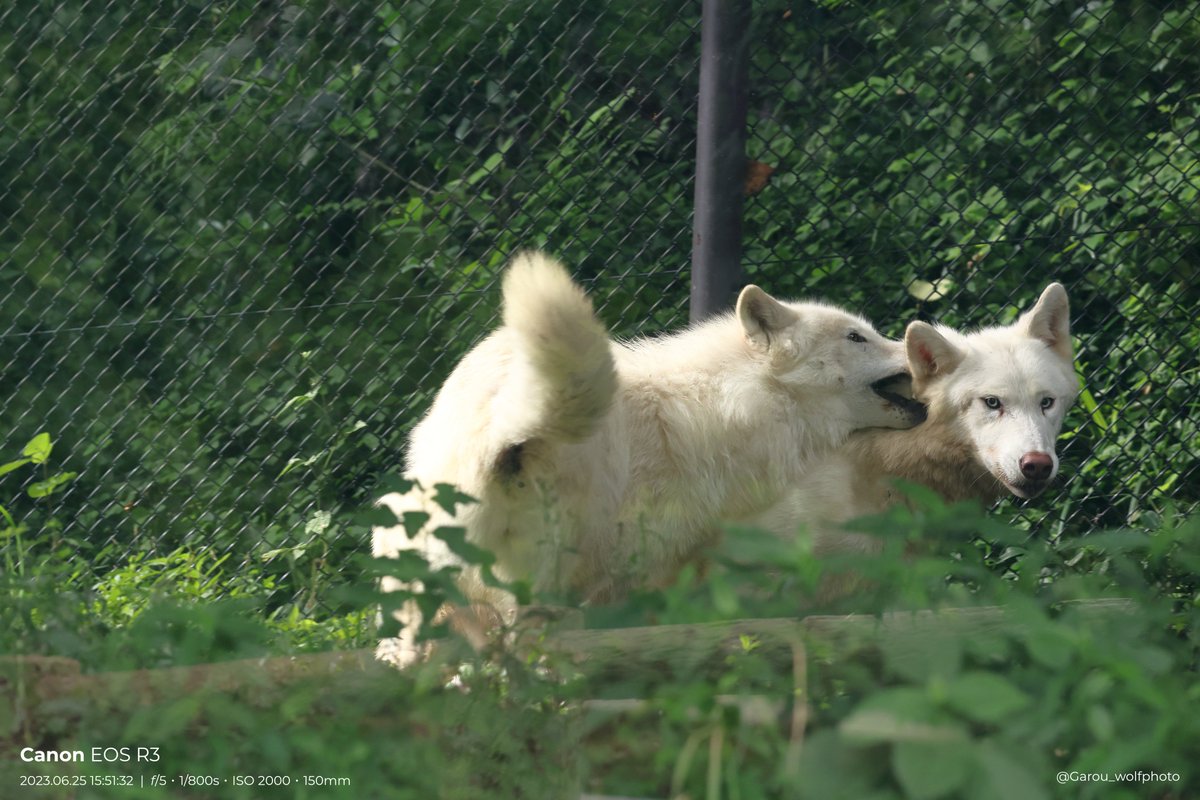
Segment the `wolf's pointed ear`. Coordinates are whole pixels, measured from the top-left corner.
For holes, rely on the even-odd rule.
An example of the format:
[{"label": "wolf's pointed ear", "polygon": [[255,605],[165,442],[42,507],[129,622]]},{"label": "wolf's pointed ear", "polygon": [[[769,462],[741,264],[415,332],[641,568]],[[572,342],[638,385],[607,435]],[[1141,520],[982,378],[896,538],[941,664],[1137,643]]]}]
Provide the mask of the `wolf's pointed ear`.
[{"label": "wolf's pointed ear", "polygon": [[1041,340],[1059,355],[1068,360],[1072,359],[1072,346],[1069,327],[1069,305],[1067,293],[1062,284],[1055,282],[1046,287],[1034,307],[1021,316],[1017,324],[1028,336]]},{"label": "wolf's pointed ear", "polygon": [[736,303],[736,314],[748,341],[756,348],[767,349],[773,335],[792,324],[798,319],[797,313],[791,308],[777,300],[755,285],[748,285],[741,292]]},{"label": "wolf's pointed ear", "polygon": [[965,354],[934,327],[924,322],[914,321],[907,326],[904,340],[908,365],[914,380],[926,380],[936,375],[943,375],[952,372],[961,361]]}]

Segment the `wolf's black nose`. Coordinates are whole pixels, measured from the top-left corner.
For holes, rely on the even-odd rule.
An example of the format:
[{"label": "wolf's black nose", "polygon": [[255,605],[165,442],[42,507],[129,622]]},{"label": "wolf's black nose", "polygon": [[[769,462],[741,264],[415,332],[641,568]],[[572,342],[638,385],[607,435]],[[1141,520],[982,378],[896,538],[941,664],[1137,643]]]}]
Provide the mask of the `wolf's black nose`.
[{"label": "wolf's black nose", "polygon": [[1053,469],[1053,459],[1050,454],[1038,451],[1032,451],[1023,455],[1018,463],[1023,476],[1032,481],[1044,481],[1048,480]]}]

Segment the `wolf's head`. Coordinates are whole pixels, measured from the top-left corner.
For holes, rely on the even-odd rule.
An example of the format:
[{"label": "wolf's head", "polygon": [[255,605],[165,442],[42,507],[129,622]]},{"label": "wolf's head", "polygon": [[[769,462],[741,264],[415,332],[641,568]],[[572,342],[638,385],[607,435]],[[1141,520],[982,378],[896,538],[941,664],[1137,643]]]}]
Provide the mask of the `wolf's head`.
[{"label": "wolf's head", "polygon": [[852,430],[874,427],[909,428],[923,420],[926,412],[920,404],[903,395],[898,384],[907,384],[909,378],[903,343],[883,338],[867,320],[833,307],[815,303],[796,303],[779,301],[756,286],[747,286],[738,297],[736,314],[749,348],[766,359],[772,380],[796,396],[837,398],[832,406]]},{"label": "wolf's head", "polygon": [[1045,289],[1037,303],[1009,327],[985,329],[968,335],[916,321],[908,325],[904,342],[913,379],[913,395],[928,405],[931,422],[955,426],[971,443],[977,460],[1016,497],[1029,498],[1039,495],[1058,471],[1055,443],[1065,415],[1078,394],[1069,329],[1069,304],[1064,286],[1054,282]]}]

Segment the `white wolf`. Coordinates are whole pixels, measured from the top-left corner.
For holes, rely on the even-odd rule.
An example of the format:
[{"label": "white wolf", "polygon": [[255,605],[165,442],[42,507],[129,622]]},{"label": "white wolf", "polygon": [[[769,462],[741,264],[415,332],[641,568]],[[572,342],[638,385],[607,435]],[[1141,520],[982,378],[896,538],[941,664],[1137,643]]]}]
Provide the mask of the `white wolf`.
[{"label": "white wolf", "polygon": [[[878,551],[883,545],[877,538],[848,531],[838,524],[860,516],[879,513],[902,500],[891,479],[898,478],[930,487],[948,501],[973,499],[989,503],[1007,492],[1026,499],[1042,493],[1059,468],[1054,445],[1066,413],[1078,394],[1079,383],[1074,370],[1067,293],[1061,284],[1051,283],[1035,305],[1010,326],[983,329],[966,335],[945,327],[915,321],[906,328],[905,343],[914,397],[927,405],[928,421],[914,429],[899,431],[866,431],[856,434],[807,473],[786,498],[754,522],[780,535],[793,536],[802,524],[812,530],[814,554]],[[823,593],[835,593],[846,588],[835,586]]]},{"label": "white wolf", "polygon": [[[458,563],[443,542],[429,532],[441,525],[464,525],[469,540],[496,555],[495,572],[502,580],[528,580],[535,589],[566,592],[583,601],[611,601],[634,586],[661,586],[718,535],[720,521],[745,521],[779,501],[814,459],[863,427],[909,427],[924,418],[923,407],[888,390],[893,380],[907,378],[903,345],[883,338],[864,319],[821,304],[780,302],[753,285],[742,290],[734,311],[673,335],[621,343],[611,341],[584,293],[557,262],[537,253],[517,256],[503,281],[503,325],[464,357],[442,387],[428,413],[411,434],[406,473],[425,489],[386,495],[379,501],[398,515],[421,510],[432,518],[412,540],[401,526],[375,528],[372,549],[379,557],[419,548],[436,568]],[[511,596],[484,586],[477,572],[466,570],[459,581],[466,597],[510,622],[515,611]],[[479,500],[451,519],[432,502],[429,489],[436,483],[451,483]],[[380,657],[403,662],[413,657],[411,636],[420,619],[412,602],[398,615],[405,626],[401,641],[381,643]],[[404,588],[397,580],[384,580],[384,590]]]}]

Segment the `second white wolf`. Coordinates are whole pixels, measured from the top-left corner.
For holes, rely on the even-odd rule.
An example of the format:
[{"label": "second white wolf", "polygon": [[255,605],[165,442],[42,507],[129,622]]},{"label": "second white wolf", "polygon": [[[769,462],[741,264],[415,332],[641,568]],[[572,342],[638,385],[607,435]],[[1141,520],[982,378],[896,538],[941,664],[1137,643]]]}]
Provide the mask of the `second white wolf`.
[{"label": "second white wolf", "polygon": [[814,534],[814,554],[880,550],[879,538],[849,531],[839,524],[857,517],[879,513],[903,500],[892,479],[899,478],[933,489],[948,501],[971,499],[989,503],[1007,492],[1026,499],[1040,494],[1057,474],[1059,464],[1055,444],[1066,413],[1080,392],[1074,367],[1067,294],[1062,284],[1052,283],[1044,290],[1036,304],[1011,325],[964,334],[946,327],[914,322],[907,327],[905,343],[914,397],[927,405],[929,420],[914,429],[901,431],[866,431],[856,434],[806,475],[781,502],[754,522],[780,535],[794,536],[802,524]]},{"label": "second white wolf", "polygon": [[[425,488],[380,499],[397,515],[417,510],[432,515],[423,532],[410,539],[401,526],[374,529],[374,553],[383,557],[418,548],[437,568],[457,561],[432,530],[441,525],[465,525],[470,541],[495,553],[498,577],[527,580],[537,589],[567,592],[582,600],[609,601],[635,586],[660,587],[719,534],[720,522],[749,520],[782,500],[816,458],[843,442],[853,430],[871,427],[908,428],[923,419],[923,408],[888,390],[890,380],[907,377],[903,346],[880,336],[866,320],[827,305],[780,302],[753,285],[741,291],[735,311],[673,335],[622,343],[611,341],[588,300],[559,264],[537,253],[517,257],[503,279],[503,325],[464,357],[440,390],[429,412],[411,434],[406,473]],[[477,573],[466,570],[461,581],[465,596],[512,619],[512,598],[483,584]],[[451,519],[430,500],[429,489],[438,482],[453,484],[479,500]],[[412,657],[411,633],[418,621],[411,603],[402,615],[402,641],[381,645],[381,656],[402,662]],[[406,588],[396,580],[384,580],[385,591]]]}]

